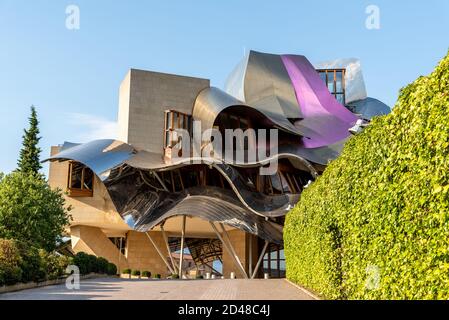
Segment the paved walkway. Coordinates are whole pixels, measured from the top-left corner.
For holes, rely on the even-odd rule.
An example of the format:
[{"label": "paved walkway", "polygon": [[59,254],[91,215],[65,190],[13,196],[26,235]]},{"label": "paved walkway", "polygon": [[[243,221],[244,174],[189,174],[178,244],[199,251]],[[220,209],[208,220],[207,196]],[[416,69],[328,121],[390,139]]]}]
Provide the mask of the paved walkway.
[{"label": "paved walkway", "polygon": [[113,278],[82,280],[81,289],[75,291],[66,289],[65,285],[60,285],[33,289],[11,293],[0,294],[0,300],[216,300],[303,300],[309,300],[313,298],[283,279],[263,280],[171,280],[132,280]]}]

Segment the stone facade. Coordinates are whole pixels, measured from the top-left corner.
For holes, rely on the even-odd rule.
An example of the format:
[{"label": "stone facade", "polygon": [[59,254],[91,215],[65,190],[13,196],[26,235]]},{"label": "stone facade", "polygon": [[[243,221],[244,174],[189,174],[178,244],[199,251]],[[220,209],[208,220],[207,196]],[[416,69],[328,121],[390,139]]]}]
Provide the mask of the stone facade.
[{"label": "stone facade", "polygon": [[[249,277],[251,277],[250,271],[253,270],[257,263],[257,260],[259,256],[259,251],[257,237],[252,236],[252,235],[240,230],[232,230],[227,232],[231,243],[234,249],[246,271]],[[234,260],[228,251],[225,248],[223,251],[223,274],[225,278],[229,278],[231,273],[234,272],[237,278],[241,279],[245,278],[236,264],[235,264]],[[250,245],[252,247],[250,250]]]},{"label": "stone facade", "polygon": [[151,152],[161,153],[163,149],[164,115],[164,111],[169,110],[174,110],[191,115],[196,97],[202,90],[210,86],[210,80],[139,70],[131,69],[120,86],[119,111],[118,121],[119,127],[119,134],[118,139],[124,142],[131,144],[135,147],[144,149]]},{"label": "stone facade", "polygon": [[[95,177],[93,187],[93,197],[72,197],[66,196],[66,204],[74,209],[70,213],[72,217],[71,227],[81,225],[95,227],[108,230],[111,236],[122,236],[130,229],[117,212],[113,204],[105,187],[97,177]],[[53,189],[60,188],[63,192],[67,191],[69,166],[68,162],[53,162],[50,164],[49,177],[49,184]],[[61,148],[52,146],[51,155],[57,154]]]},{"label": "stone facade", "polygon": [[[146,235],[143,233],[133,231],[128,233],[127,242],[127,257],[128,263],[131,269],[150,271],[153,275],[160,274],[163,278],[169,275],[168,269],[166,265],[158,254],[156,250]],[[152,238],[165,256],[169,259],[169,253],[167,252],[161,232],[150,232]]]}]

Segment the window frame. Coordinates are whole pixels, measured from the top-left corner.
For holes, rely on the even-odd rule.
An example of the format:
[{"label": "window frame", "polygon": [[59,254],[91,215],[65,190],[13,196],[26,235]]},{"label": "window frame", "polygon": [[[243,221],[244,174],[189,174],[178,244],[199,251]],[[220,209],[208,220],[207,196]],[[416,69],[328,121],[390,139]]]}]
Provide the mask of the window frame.
[{"label": "window frame", "polygon": [[[329,90],[329,82],[330,84],[329,77],[330,79],[329,74],[333,74],[333,81],[332,79],[333,87],[333,92],[329,91],[337,100],[341,103],[338,99],[338,96],[342,95],[343,97],[343,105],[346,105],[346,85],[345,81],[346,69],[344,68],[335,68],[333,69],[319,69],[315,70],[317,71],[319,75],[321,80],[324,80],[321,76],[323,73],[326,74],[326,81],[325,85]],[[337,89],[337,72],[341,72],[342,74],[341,89],[343,90],[339,91]]]},{"label": "window frame", "polygon": [[[67,188],[67,192],[68,196],[73,197],[93,197],[94,187],[95,174],[94,173],[91,169],[81,163],[74,161],[69,161],[68,172]],[[82,166],[81,173],[81,186],[80,188],[76,188],[72,187],[73,168],[74,164]],[[85,188],[84,177],[85,179],[86,173],[85,175],[86,170],[90,170],[92,174],[92,187],[91,189]]]},{"label": "window frame", "polygon": [[[281,268],[282,261],[283,262],[285,266],[285,261],[286,261],[284,248],[281,248],[283,247],[277,245],[273,245],[272,249],[265,253],[265,254],[263,258],[263,269],[265,273],[269,273],[271,277],[276,278],[281,278],[285,277],[285,273],[286,269]],[[284,258],[281,257],[281,251],[284,251]],[[272,266],[273,262],[275,265],[274,269]],[[273,258],[272,256],[274,253],[275,257]]]},{"label": "window frame", "polygon": [[[173,131],[174,133],[177,129],[181,129],[187,130],[191,135],[192,123],[192,116],[182,112],[175,110],[169,109],[164,112],[164,124],[163,141],[164,151],[168,148],[173,148],[173,145],[169,145],[167,139],[167,135],[169,138],[169,140],[172,140]],[[177,119],[177,123],[175,127],[175,114]],[[181,116],[182,118],[182,129],[181,127]]]}]

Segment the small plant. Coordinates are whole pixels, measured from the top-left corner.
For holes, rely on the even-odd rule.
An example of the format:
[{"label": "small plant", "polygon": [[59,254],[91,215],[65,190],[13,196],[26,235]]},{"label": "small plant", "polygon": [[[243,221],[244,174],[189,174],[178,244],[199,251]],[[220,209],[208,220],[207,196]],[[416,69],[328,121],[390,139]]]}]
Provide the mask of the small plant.
[{"label": "small plant", "polygon": [[143,271],[142,273],[142,277],[150,278],[151,276],[151,272],[149,271]]},{"label": "small plant", "polygon": [[140,276],[141,274],[142,273],[138,270],[132,270],[131,275],[134,276]]},{"label": "small plant", "polygon": [[196,278],[197,280],[204,279],[203,275],[197,275]]},{"label": "small plant", "polygon": [[131,269],[124,269],[122,272],[122,274],[129,275],[131,274]]},{"label": "small plant", "polygon": [[161,275],[159,274],[155,274],[154,277],[154,279],[161,279]]},{"label": "small plant", "polygon": [[171,279],[179,279],[180,278],[178,274],[172,274],[171,277]]}]

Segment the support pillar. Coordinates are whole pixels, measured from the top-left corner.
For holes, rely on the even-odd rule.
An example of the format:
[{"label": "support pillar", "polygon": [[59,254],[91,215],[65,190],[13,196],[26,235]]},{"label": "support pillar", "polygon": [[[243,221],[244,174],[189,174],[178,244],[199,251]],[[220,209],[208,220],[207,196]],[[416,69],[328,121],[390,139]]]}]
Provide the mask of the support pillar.
[{"label": "support pillar", "polygon": [[168,240],[168,238],[165,232],[163,225],[160,226],[160,227],[163,238],[166,246],[167,252],[168,252],[172,267],[176,274],[177,271],[177,268],[176,263],[175,263],[172,255],[171,252]]},{"label": "support pillar", "polygon": [[147,232],[145,233],[152,244],[156,250],[158,254],[164,262],[172,274],[174,273],[173,269],[167,261],[166,257],[164,257],[164,256],[159,248],[156,244],[155,242],[150,235],[149,232]]},{"label": "support pillar", "polygon": [[263,248],[259,258],[257,264],[251,277],[251,279],[254,279],[256,276],[259,270],[260,266],[262,262],[268,247],[269,243],[268,241],[265,241],[265,244]]},{"label": "support pillar", "polygon": [[182,226],[181,245],[180,259],[179,266],[179,276],[182,280],[183,276],[183,272],[182,268],[184,256],[184,252],[185,236],[186,221],[186,217],[184,214],[182,222]]},{"label": "support pillar", "polygon": [[[229,236],[228,236],[226,231],[223,233],[224,237],[222,236],[213,222],[209,222],[211,226],[222,243],[224,248],[227,250],[237,268],[239,269],[241,273],[245,278],[246,279],[248,279],[248,276],[238,256],[235,251],[230,242],[230,240],[228,244],[227,240],[229,240]],[[223,225],[222,228],[224,228]]]}]

